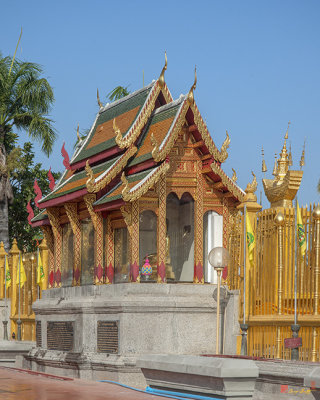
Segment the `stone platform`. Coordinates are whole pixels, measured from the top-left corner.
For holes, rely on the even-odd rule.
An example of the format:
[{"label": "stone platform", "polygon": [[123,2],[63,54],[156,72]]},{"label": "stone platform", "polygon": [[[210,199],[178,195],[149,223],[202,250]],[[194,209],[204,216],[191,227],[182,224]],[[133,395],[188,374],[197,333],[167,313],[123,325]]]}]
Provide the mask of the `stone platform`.
[{"label": "stone platform", "polygon": [[[25,368],[60,375],[97,380],[106,379],[117,381],[137,387],[145,387],[145,381],[140,369],[135,363],[141,354],[177,354],[196,355],[214,353],[216,342],[216,302],[213,296],[215,285],[169,284],[142,283],[138,284],[123,283],[111,285],[87,286],[52,289],[43,292],[43,297],[33,304],[37,326],[37,347],[32,350],[26,358]],[[221,320],[224,330],[222,337],[224,352],[230,354],[236,354],[236,337],[239,333],[238,316],[238,292],[227,292]]]}]

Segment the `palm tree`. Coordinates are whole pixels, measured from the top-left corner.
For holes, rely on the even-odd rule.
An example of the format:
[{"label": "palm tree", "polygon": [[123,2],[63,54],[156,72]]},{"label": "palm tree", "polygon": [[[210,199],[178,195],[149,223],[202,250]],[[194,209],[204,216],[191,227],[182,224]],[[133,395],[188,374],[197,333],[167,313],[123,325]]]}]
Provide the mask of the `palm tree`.
[{"label": "palm tree", "polygon": [[130,92],[128,89],[129,86],[124,87],[122,86],[117,86],[111,91],[107,94],[107,99],[108,99],[112,102],[120,99],[130,94]]},{"label": "palm tree", "polygon": [[56,133],[53,127],[53,121],[47,117],[49,111],[54,100],[53,90],[47,80],[41,77],[42,69],[39,65],[33,63],[20,61],[10,57],[2,57],[0,52],[0,241],[3,241],[7,251],[9,246],[8,223],[8,203],[13,199],[12,190],[10,182],[10,174],[7,155],[16,147],[15,142],[17,134],[13,132],[14,128],[27,131],[31,139],[39,141],[46,156],[50,154],[56,137]]}]

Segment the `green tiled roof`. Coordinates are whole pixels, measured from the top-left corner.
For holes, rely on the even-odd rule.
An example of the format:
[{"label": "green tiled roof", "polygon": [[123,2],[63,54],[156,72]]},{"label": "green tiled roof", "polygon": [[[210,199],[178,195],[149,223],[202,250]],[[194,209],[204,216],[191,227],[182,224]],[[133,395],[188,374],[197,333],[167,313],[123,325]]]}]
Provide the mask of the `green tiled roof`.
[{"label": "green tiled roof", "polygon": [[96,121],[91,131],[82,148],[76,157],[72,160],[72,164],[83,160],[91,156],[99,153],[112,147],[116,145],[115,137],[105,141],[88,149],[87,148],[91,141],[93,137],[98,126],[119,116],[137,107],[140,107],[133,122],[126,132],[122,132],[123,136],[127,133],[137,117],[148,96],[154,85],[154,82],[144,88],[113,103],[108,106],[105,110],[101,112]]},{"label": "green tiled roof", "polygon": [[[84,170],[71,176],[69,180],[65,181],[46,197],[39,202],[44,202],[79,190],[85,187],[85,182],[81,184],[77,185],[71,185],[74,187],[67,189],[67,186],[82,179],[86,178],[86,171]],[[93,167],[92,168],[94,174],[101,173],[106,170],[120,158],[118,157],[113,159]],[[66,190],[60,191],[64,186]]]},{"label": "green tiled roof", "polygon": [[[121,180],[120,183],[114,187],[111,191],[106,194],[94,203],[93,206],[95,206],[103,204],[122,198],[122,196],[121,192],[117,194],[113,195],[112,194],[116,192],[119,187],[119,186],[123,186]],[[128,182],[130,183],[134,182],[138,182],[145,178],[152,170],[153,169],[150,169],[143,171],[126,177]]]},{"label": "green tiled roof", "polygon": [[35,222],[43,220],[48,219],[48,214],[47,216],[46,211],[45,209],[43,210],[31,220],[31,222]]},{"label": "green tiled roof", "polygon": [[[152,126],[155,124],[175,116],[181,106],[181,101],[175,101],[177,102],[167,104],[156,110],[150,118],[141,136],[141,142],[138,143],[139,148],[142,147],[147,137],[148,137],[150,141],[150,136],[152,132]],[[141,156],[136,157],[130,162],[128,166],[133,166],[152,158],[151,152],[146,153]],[[158,143],[159,145],[162,143]]]}]

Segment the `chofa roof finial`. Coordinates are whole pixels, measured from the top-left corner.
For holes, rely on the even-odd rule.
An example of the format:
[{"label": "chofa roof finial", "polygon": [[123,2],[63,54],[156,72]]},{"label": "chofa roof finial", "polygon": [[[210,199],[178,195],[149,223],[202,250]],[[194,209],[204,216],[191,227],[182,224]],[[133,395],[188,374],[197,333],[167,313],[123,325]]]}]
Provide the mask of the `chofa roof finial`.
[{"label": "chofa roof finial", "polygon": [[99,91],[97,87],[97,101],[100,108],[103,108],[103,104],[101,103],[99,95]]},{"label": "chofa roof finial", "polygon": [[78,122],[77,129],[77,139],[79,143],[81,140],[80,134],[79,131],[79,124]]},{"label": "chofa roof finial", "polygon": [[192,85],[188,94],[187,99],[188,102],[191,106],[194,102],[194,93],[193,93],[196,88],[197,81],[196,66],[195,67],[195,76],[193,85]]},{"label": "chofa roof finial", "polygon": [[167,69],[167,59],[166,50],[165,53],[165,64],[158,79],[159,84],[160,88],[163,88],[165,83],[164,74]]}]

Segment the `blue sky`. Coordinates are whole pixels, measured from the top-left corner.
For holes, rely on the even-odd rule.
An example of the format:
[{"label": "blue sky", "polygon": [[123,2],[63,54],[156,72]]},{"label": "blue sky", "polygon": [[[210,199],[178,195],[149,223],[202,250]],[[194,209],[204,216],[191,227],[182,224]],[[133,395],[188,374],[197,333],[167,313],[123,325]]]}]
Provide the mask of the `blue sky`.
[{"label": "blue sky", "polygon": [[[40,63],[44,69],[44,74],[54,88],[56,100],[51,113],[59,136],[49,160],[40,150],[39,145],[35,145],[37,160],[59,172],[63,168],[60,150],[64,141],[71,157],[78,122],[81,130],[91,127],[98,109],[95,90],[99,88],[101,99],[106,102],[105,95],[117,85],[128,85],[132,91],[142,87],[143,70],[146,84],[157,78],[163,66],[165,49],[168,56],[168,67],[165,78],[174,98],[188,91],[193,81],[193,65],[197,64],[198,78],[195,100],[217,146],[221,146],[227,129],[231,138],[229,157],[223,167],[231,177],[233,167],[237,172],[239,185],[244,189],[254,170],[259,180],[258,200],[262,189],[261,146],[264,146],[268,171],[266,177],[271,177],[275,152],[280,153],[288,121],[292,121],[289,133],[295,169],[300,168],[299,164],[303,143],[306,137],[306,162],[299,198],[300,203],[319,202],[319,197],[316,188],[320,173],[319,169],[320,127],[320,1],[212,1],[166,0],[159,2],[137,1],[18,1],[14,0],[1,4],[2,18],[0,29],[0,49],[4,55],[13,54],[22,25],[23,35],[18,54],[19,59]],[[268,207],[267,199],[263,196],[263,206]]]}]

